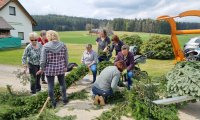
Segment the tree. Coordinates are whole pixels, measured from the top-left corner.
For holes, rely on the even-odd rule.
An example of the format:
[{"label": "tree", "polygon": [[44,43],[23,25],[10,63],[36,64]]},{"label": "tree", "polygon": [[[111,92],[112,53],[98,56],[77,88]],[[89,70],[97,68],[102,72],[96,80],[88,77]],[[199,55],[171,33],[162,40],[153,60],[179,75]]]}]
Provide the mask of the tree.
[{"label": "tree", "polygon": [[94,25],[92,24],[86,24],[85,29],[88,31],[92,30],[93,27],[94,29]]}]

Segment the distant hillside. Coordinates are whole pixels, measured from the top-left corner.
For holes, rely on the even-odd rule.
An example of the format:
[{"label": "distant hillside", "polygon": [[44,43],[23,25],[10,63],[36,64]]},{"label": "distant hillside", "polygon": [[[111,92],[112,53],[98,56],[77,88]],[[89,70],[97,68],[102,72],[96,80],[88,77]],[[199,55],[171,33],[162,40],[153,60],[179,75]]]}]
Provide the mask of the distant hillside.
[{"label": "distant hillside", "polygon": [[[51,14],[47,15],[32,15],[35,20],[36,20],[38,24],[39,25],[33,28],[37,31],[42,30],[47,30],[51,29],[59,31],[79,31],[94,28],[110,28],[116,31],[120,31],[139,32],[156,33],[165,34],[169,34],[170,32],[170,28],[169,24],[163,21],[158,21],[150,19],[130,19],[116,18],[112,20],[108,20],[104,19],[104,20],[99,19],[95,19],[79,17],[66,16],[62,15],[56,15]],[[178,29],[195,29],[200,28],[200,23],[199,23],[198,23],[178,22],[177,25]]]}]

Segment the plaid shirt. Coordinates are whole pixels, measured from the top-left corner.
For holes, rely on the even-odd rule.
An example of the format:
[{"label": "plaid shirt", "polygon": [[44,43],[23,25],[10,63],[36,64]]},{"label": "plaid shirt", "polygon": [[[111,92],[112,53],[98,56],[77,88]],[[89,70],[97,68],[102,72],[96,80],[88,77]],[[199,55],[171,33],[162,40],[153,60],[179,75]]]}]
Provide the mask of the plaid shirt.
[{"label": "plaid shirt", "polygon": [[65,63],[66,65],[65,60],[65,53],[66,49],[64,46],[58,53],[54,53],[50,51],[47,51],[47,61],[45,70],[45,74],[48,76],[54,76],[61,75],[65,73],[64,70],[65,68],[66,70]]}]

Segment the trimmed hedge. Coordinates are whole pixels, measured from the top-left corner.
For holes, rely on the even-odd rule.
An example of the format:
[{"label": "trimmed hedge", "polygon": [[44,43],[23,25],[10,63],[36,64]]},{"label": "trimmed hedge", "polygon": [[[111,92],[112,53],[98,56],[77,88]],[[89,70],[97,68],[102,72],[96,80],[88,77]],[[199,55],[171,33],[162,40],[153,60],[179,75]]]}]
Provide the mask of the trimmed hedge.
[{"label": "trimmed hedge", "polygon": [[114,64],[110,61],[103,61],[99,63],[98,62],[97,69],[99,73],[100,74],[103,69],[109,66],[113,66]]},{"label": "trimmed hedge", "polygon": [[172,59],[174,57],[173,50],[171,43],[171,41],[169,37],[165,36],[162,36],[157,35],[153,36],[147,41],[142,45],[141,49],[141,53],[143,54],[149,51],[153,51],[154,53],[153,55],[149,56],[149,58],[156,59]]},{"label": "trimmed hedge", "polygon": [[[48,96],[48,92],[46,90],[45,92],[41,92],[39,93],[35,96],[15,97],[17,96],[9,97],[7,98],[10,98],[6,101],[4,100],[0,100],[5,102],[6,105],[7,103],[10,107],[4,110],[3,113],[0,113],[0,119],[7,120],[15,120],[24,117],[28,116],[29,114],[33,114],[38,112],[41,107],[42,107]],[[86,65],[81,65],[83,66],[80,66],[76,69],[72,70],[68,75],[66,75],[65,79],[67,88],[74,83],[74,82],[79,80],[86,75],[89,71],[89,70]],[[59,84],[56,84],[54,90],[54,91],[56,98],[59,98],[61,96]]]},{"label": "trimmed hedge", "polygon": [[138,48],[137,53],[140,53],[141,45],[142,47],[143,42],[140,36],[136,34],[131,35],[127,35],[125,34],[120,37],[120,38],[124,43],[125,44],[129,45],[130,46],[137,46]]}]

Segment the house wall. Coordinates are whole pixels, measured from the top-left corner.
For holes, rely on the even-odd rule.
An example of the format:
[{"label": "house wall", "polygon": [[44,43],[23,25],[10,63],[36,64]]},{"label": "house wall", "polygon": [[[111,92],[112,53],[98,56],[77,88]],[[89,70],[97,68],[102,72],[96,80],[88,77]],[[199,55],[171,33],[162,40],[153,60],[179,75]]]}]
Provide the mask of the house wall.
[{"label": "house wall", "polygon": [[[17,37],[18,37],[18,32],[23,32],[24,34],[24,40],[22,40],[22,43],[26,43],[29,42],[29,33],[32,32],[32,24],[30,20],[24,13],[14,2],[10,2],[9,4],[5,6],[1,11],[0,9],[0,16],[1,16],[15,29],[10,31],[12,36]],[[17,16],[11,15],[9,13],[9,6],[15,7],[16,15]]]}]

